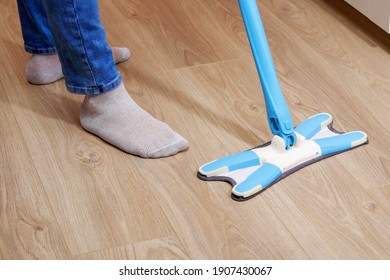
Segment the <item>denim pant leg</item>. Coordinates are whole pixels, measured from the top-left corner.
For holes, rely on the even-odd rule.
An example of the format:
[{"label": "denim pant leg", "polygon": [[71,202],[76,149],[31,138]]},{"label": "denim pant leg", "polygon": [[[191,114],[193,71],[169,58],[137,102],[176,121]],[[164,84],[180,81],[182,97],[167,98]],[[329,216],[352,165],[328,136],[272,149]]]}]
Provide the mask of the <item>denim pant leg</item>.
[{"label": "denim pant leg", "polygon": [[99,9],[97,0],[42,0],[45,8],[49,24],[59,56],[62,66],[67,88],[70,92],[82,94],[97,94],[104,93],[113,89],[120,85],[122,78],[115,65],[112,54],[111,49],[106,40],[106,33],[100,21]]},{"label": "denim pant leg", "polygon": [[54,41],[49,27],[45,9],[42,0],[17,0],[17,3],[20,20],[24,42],[24,46],[26,51],[33,54],[52,54],[57,52],[56,50]]}]

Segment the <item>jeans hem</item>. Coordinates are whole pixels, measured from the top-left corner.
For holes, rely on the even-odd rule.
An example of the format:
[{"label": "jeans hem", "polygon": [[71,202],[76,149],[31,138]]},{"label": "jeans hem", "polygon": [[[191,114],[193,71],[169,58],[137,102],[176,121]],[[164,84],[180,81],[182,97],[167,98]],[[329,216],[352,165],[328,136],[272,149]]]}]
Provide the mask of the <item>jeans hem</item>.
[{"label": "jeans hem", "polygon": [[103,86],[87,87],[79,87],[66,84],[66,86],[69,92],[77,94],[96,95],[108,92],[113,90],[119,86],[123,81],[121,75],[119,74],[113,81],[108,84]]},{"label": "jeans hem", "polygon": [[29,46],[25,44],[24,47],[25,51],[32,54],[43,54],[41,55],[48,54],[56,54],[57,52],[56,48],[55,47],[41,48],[37,48]]}]

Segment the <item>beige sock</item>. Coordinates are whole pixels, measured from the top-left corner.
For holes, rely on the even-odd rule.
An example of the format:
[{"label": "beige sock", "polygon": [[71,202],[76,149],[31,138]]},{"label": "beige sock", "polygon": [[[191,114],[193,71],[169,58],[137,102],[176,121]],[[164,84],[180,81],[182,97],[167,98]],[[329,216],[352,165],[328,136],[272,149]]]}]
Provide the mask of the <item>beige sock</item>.
[{"label": "beige sock", "polygon": [[98,95],[87,95],[81,107],[80,121],[84,129],[98,136],[111,144],[128,153],[146,158],[157,158],[170,156],[188,148],[188,142],[181,136],[175,132],[166,124],[154,118],[135,103],[126,90],[122,82],[120,86],[112,91]]},{"label": "beige sock", "polygon": [[[64,77],[63,75],[59,58],[57,54],[52,54],[50,55],[33,55],[26,65],[26,77],[29,82],[33,84],[42,85],[52,83]],[[127,60],[130,56],[130,50],[127,48],[111,47],[115,63],[119,63]]]}]

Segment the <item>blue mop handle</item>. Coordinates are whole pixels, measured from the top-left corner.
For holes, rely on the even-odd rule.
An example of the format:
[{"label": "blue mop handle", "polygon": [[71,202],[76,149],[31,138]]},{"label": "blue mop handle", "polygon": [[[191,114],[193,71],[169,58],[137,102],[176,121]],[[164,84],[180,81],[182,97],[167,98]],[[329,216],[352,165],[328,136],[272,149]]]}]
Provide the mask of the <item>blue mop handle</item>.
[{"label": "blue mop handle", "polygon": [[273,134],[282,137],[286,144],[286,150],[295,143],[294,125],[286,103],[283,96],[278,80],[271,53],[267,40],[263,25],[261,20],[259,11],[256,0],[238,0],[250,44],[261,83],[265,100],[269,125]]}]

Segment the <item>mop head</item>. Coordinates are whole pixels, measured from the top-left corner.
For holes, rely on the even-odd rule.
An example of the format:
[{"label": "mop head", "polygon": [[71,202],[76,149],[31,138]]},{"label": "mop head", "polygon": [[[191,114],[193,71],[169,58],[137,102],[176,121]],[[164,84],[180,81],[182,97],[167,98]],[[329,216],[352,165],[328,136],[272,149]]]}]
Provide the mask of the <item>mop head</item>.
[{"label": "mop head", "polygon": [[326,113],[321,113],[303,121],[300,125],[295,128],[296,143],[286,151],[284,140],[277,135],[273,137],[272,141],[253,149],[221,158],[206,164],[199,168],[198,178],[209,181],[224,181],[228,182],[233,186],[232,193],[232,199],[239,201],[243,201],[254,197],[275,183],[302,168],[323,159],[368,143],[368,139],[365,133],[358,131],[343,133],[337,131],[332,128],[332,116]]}]

